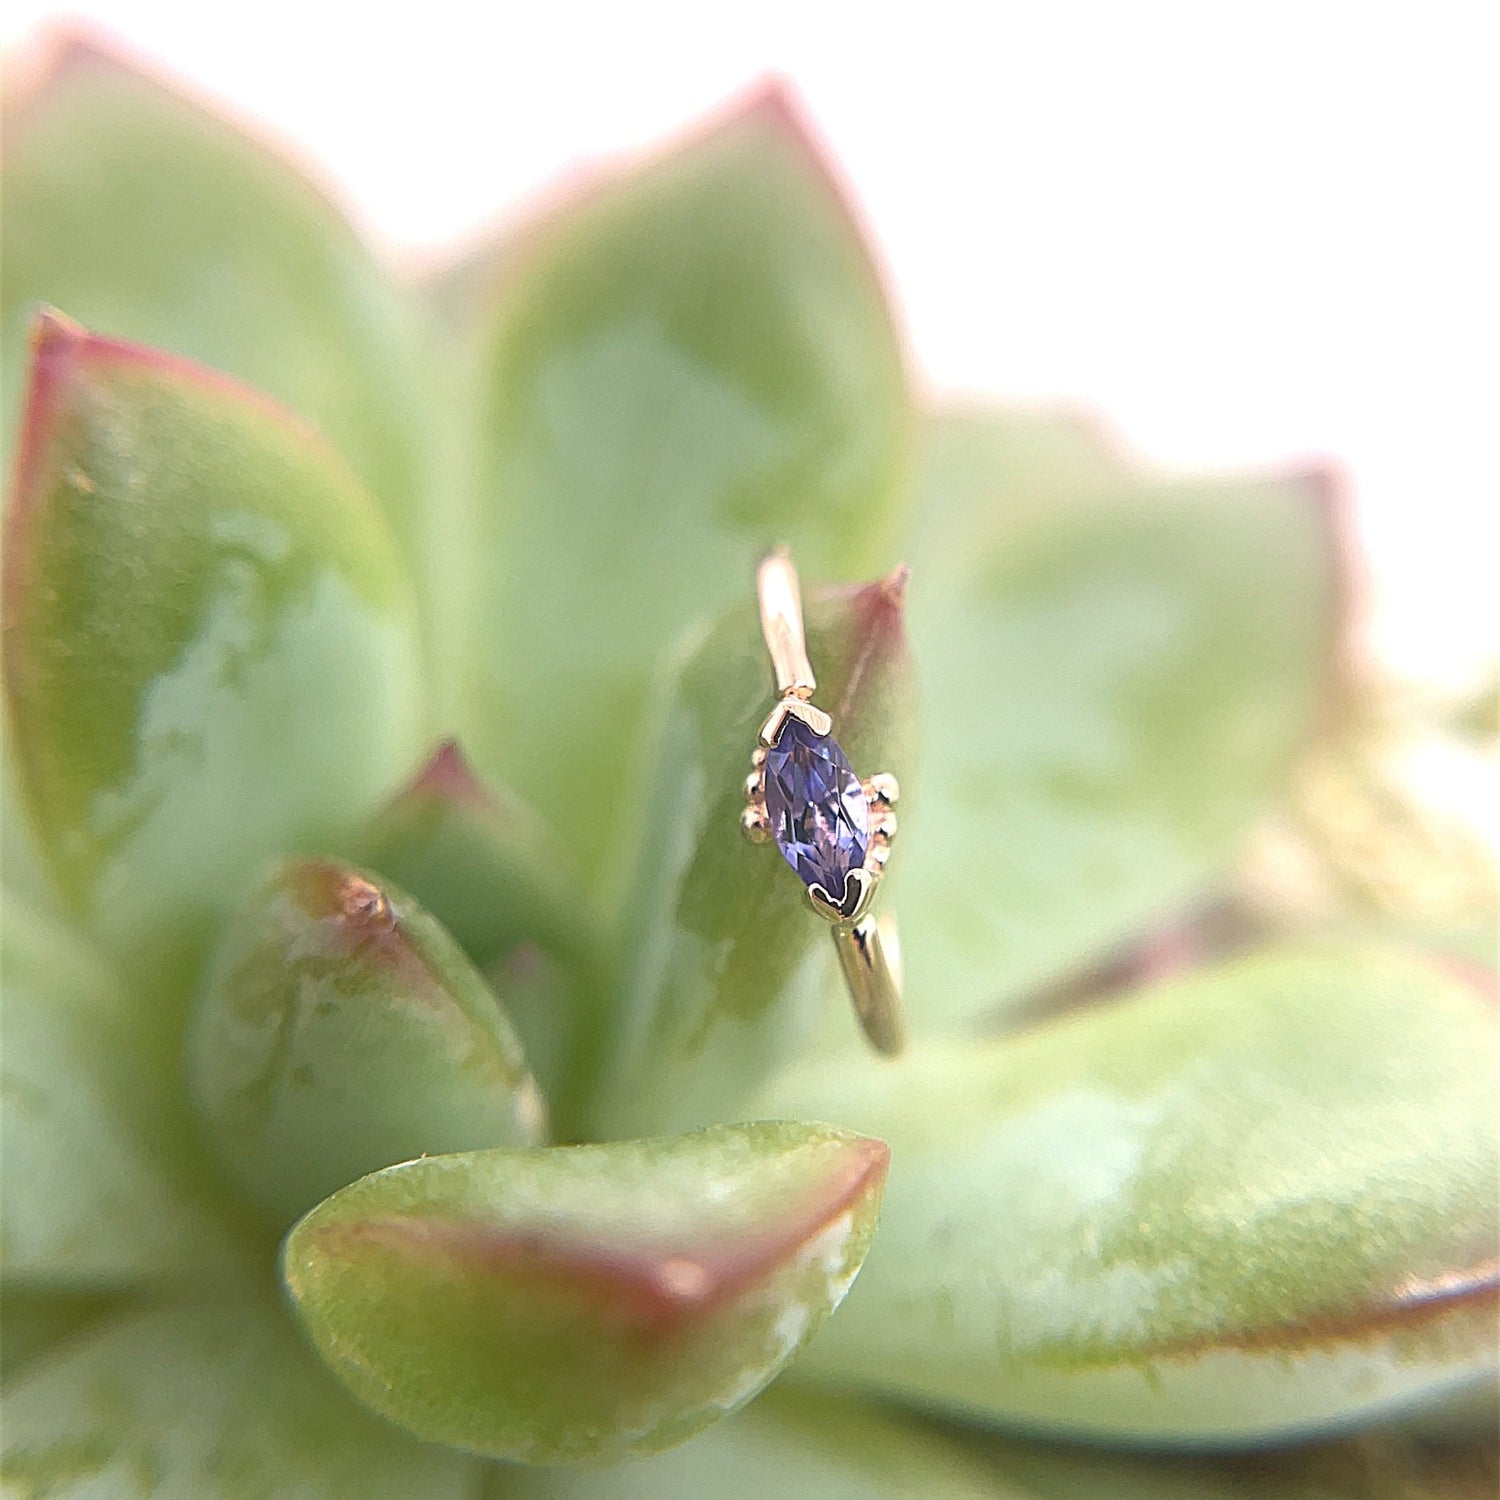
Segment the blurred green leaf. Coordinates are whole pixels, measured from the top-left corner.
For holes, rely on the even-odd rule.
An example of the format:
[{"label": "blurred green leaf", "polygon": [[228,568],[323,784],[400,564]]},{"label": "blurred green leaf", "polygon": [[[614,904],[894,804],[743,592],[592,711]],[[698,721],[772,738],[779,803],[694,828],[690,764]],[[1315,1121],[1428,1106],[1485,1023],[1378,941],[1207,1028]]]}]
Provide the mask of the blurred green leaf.
[{"label": "blurred green leaf", "polygon": [[350,832],[409,764],[418,726],[418,676],[410,586],[379,517],[333,455],[258,394],[158,353],[94,337],[51,316],[40,323],[24,450],[7,523],[6,685],[23,788],[64,890],[110,947],[150,974],[159,942],[194,941],[271,855],[317,848]]},{"label": "blurred green leaf", "polygon": [[1001,1043],[925,1048],[897,1067],[806,1067],[759,1104],[838,1120],[890,1141],[894,1163],[882,1228],[858,1292],[800,1367],[984,1419],[1034,1423],[1066,1434],[1234,1443],[1307,1433],[1460,1388],[1492,1367],[1497,1205],[1495,1031],[1492,1007],[1457,973],[1398,950],[1327,948],[1264,954]]},{"label": "blurred green leaf", "polygon": [[970,560],[962,542],[994,537],[1002,529],[1028,525],[1066,506],[1078,496],[1108,492],[1131,478],[1134,462],[1117,439],[1091,414],[1065,409],[948,409],[929,417],[923,427],[914,486],[919,500],[913,544],[924,578],[951,565],[961,568]]},{"label": "blurred green leaf", "polygon": [[1497,1490],[1494,1444],[1437,1445],[1379,1432],[1343,1442],[1235,1457],[1145,1455],[989,1438],[781,1382],[752,1405],[671,1452],[601,1471],[494,1469],[485,1500],[763,1500],[1128,1500],[1491,1500]]},{"label": "blurred green leaf", "polygon": [[[773,685],[755,611],[742,605],[690,644],[664,685],[651,778],[643,806],[636,863],[621,924],[623,976],[612,1019],[616,1033],[592,1128],[604,1136],[687,1128],[730,1116],[769,1073],[811,1043],[833,1014],[841,1036],[856,1036],[824,923],[808,908],[803,885],[773,846],[749,846],[739,832],[745,780],[759,731],[774,703]],[[833,731],[860,776],[890,770],[910,786],[915,735],[913,686],[902,611],[903,573],[856,589],[824,590],[807,595],[808,648],[820,682],[816,701],[834,716]],[[897,847],[890,868],[897,872],[904,853]]]},{"label": "blurred green leaf", "polygon": [[110,970],[74,934],[9,894],[0,906],[0,1132],[0,1268],[8,1287],[110,1287],[223,1266],[232,1254],[228,1233],[219,1218],[176,1086],[176,1052],[128,1001]]},{"label": "blurred green leaf", "polygon": [[[1109,481],[1097,458],[1058,466],[1079,489],[1037,493],[1023,427],[1013,468],[1004,463],[1009,427],[969,421],[936,429],[917,544],[910,628],[923,686],[925,821],[903,856],[906,873],[902,914],[910,1009],[915,1029],[967,1016],[1097,959],[1131,934],[1194,900],[1227,865],[1249,823],[1277,797],[1325,702],[1336,643],[1340,561],[1333,554],[1325,481],[1318,476],[1264,481]],[[970,443],[984,461],[959,461]]]},{"label": "blurred green leaf", "polygon": [[6,735],[0,742],[0,874],[6,896],[14,895],[22,898],[31,906],[49,910],[58,906],[56,888],[44,857],[38,848],[31,820],[18,786],[16,770]]},{"label": "blurred green leaf", "polygon": [[478,779],[454,741],[442,744],[417,776],[374,820],[357,842],[360,863],[380,872],[417,897],[446,927],[502,994],[564,1138],[577,1135],[578,1088],[592,1075],[591,1055],[603,1040],[600,1011],[611,978],[603,925],[558,837],[530,809]]},{"label": "blurred green leaf", "polygon": [[1010,1441],[980,1440],[972,1445],[1031,1500],[1492,1500],[1496,1490],[1493,1445],[1437,1445],[1414,1442],[1393,1434],[1376,1432],[1350,1440],[1233,1457],[1147,1456]]},{"label": "blurred green leaf", "polygon": [[410,783],[373,820],[358,841],[361,863],[378,870],[416,896],[443,924],[481,969],[528,941],[563,954],[582,946],[586,924],[574,912],[590,908],[579,896],[576,872],[556,836],[530,809],[476,777],[455,741],[444,741]]},{"label": "blurred green leaf", "polygon": [[646,1141],[429,1158],[375,1174],[333,1196],[294,1227],[284,1247],[283,1268],[289,1292],[317,1348],[358,1397],[422,1437],[527,1462],[608,1461],[672,1446],[751,1399],[785,1364],[839,1302],[861,1264],[875,1224],[887,1158],[883,1145],[826,1127],[769,1122]]},{"label": "blurred green leaf", "polygon": [[421,478],[421,411],[408,312],[335,206],[272,150],[143,72],[83,39],[71,38],[48,74],[7,121],[3,158],[5,213],[0,225],[6,433],[13,428],[22,386],[27,324],[40,305],[55,305],[106,334],[174,351],[263,388],[314,423],[351,462],[411,545]]},{"label": "blurred green leaf", "polygon": [[342,865],[305,860],[284,865],[233,918],[211,962],[189,1036],[190,1089],[219,1157],[232,1177],[285,1225],[336,1189],[378,1168],[424,1154],[537,1143],[545,1132],[546,1110],[508,1019],[495,996],[446,931],[411,898],[392,885]]},{"label": "blurred green leaf", "polygon": [[466,1456],[419,1444],[357,1409],[298,1343],[274,1303],[224,1301],[162,1308],[123,1316],[26,1368],[6,1393],[3,1456],[8,1495],[68,1500],[353,1500],[471,1500],[481,1483],[477,1463]]},{"label": "blurred green leaf", "polygon": [[7,1382],[57,1343],[76,1334],[107,1313],[118,1308],[122,1299],[116,1295],[64,1293],[45,1291],[0,1289],[0,1378]]},{"label": "blurred green leaf", "polygon": [[789,544],[808,578],[849,578],[889,565],[909,417],[898,343],[867,251],[828,171],[774,87],[703,133],[634,172],[611,179],[536,226],[489,283],[489,301],[466,319],[477,330],[471,429],[480,451],[475,512],[463,548],[475,560],[461,738],[483,773],[514,787],[579,850],[590,875],[606,860],[631,785],[622,774],[654,663],[685,626],[745,595],[756,555],[778,540]]},{"label": "blurred green leaf", "polygon": [[[497,1469],[491,1478],[486,1500],[977,1500],[1034,1500],[1029,1491],[1014,1489],[993,1466],[948,1435],[912,1419],[810,1391],[777,1386],[749,1407],[666,1454],[638,1460],[607,1471]],[[1118,1500],[1109,1490],[1101,1488],[1098,1500]]]}]

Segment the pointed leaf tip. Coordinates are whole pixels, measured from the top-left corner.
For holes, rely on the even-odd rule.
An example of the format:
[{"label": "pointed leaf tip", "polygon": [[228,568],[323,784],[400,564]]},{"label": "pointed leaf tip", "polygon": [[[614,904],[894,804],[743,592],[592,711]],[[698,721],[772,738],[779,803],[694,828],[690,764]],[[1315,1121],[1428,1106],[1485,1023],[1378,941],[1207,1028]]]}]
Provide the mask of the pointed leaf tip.
[{"label": "pointed leaf tip", "polygon": [[8,509],[3,590],[5,685],[23,796],[64,895],[107,945],[146,969],[197,943],[216,915],[269,856],[338,842],[369,810],[407,760],[421,699],[410,579],[378,514],[335,454],[271,397],[177,355],[89,332],[69,318],[47,311],[34,324],[35,353],[21,449]]},{"label": "pointed leaf tip", "polygon": [[189,1039],[191,1091],[222,1162],[244,1189],[284,1224],[335,1189],[377,1168],[427,1152],[528,1144],[543,1137],[545,1110],[514,1033],[496,998],[444,930],[403,892],[365,873],[322,860],[285,865],[235,918],[213,962]]},{"label": "pointed leaf tip", "polygon": [[[887,553],[902,504],[911,414],[905,362],[879,275],[848,198],[779,85],[766,85],[545,221],[487,285],[490,307],[466,320],[477,367],[477,496],[472,534],[475,610],[465,623],[473,689],[460,709],[463,738],[481,771],[503,775],[581,851],[585,867],[607,868],[630,800],[617,770],[618,748],[637,729],[665,643],[744,596],[751,540],[785,537],[807,577],[856,577]],[[663,569],[654,541],[665,523],[673,534],[673,566]],[[554,608],[560,579],[568,581],[569,609]]]},{"label": "pointed leaf tip", "polygon": [[524,1152],[485,1152],[411,1162],[364,1179],[319,1206],[289,1234],[282,1260],[287,1286],[317,1348],[358,1397],[421,1436],[494,1456],[539,1463],[601,1462],[671,1446],[749,1400],[779,1371],[843,1297],[872,1235],[889,1156],[882,1143],[819,1126],[764,1121],[673,1138]]},{"label": "pointed leaf tip", "polygon": [[[682,657],[658,726],[654,771],[642,822],[649,836],[637,864],[623,929],[626,941],[611,1058],[595,1103],[594,1131],[602,1136],[688,1128],[730,1114],[755,1088],[832,1024],[847,1042],[855,1037],[822,924],[810,919],[804,889],[772,849],[752,848],[738,835],[750,756],[775,695],[755,610],[741,605]],[[819,682],[816,701],[831,714],[838,743],[861,779],[884,771],[912,786],[916,732],[915,684],[898,572],[867,584],[806,589],[804,596],[809,652]],[[683,786],[702,787],[703,795],[684,800]]]},{"label": "pointed leaf tip", "polygon": [[911,567],[901,562],[881,582],[881,588],[893,606],[899,608],[904,606],[905,598],[911,575]]},{"label": "pointed leaf tip", "polygon": [[[507,1003],[521,1002],[514,1013],[532,1063],[544,1080],[555,1108],[563,1104],[562,1073],[571,1073],[573,1053],[595,1030],[588,1019],[606,980],[602,946],[580,898],[578,877],[559,838],[526,805],[480,778],[454,740],[443,742],[402,790],[371,821],[358,843],[361,863],[383,872],[417,898],[455,937],[476,966],[489,972]],[[508,960],[521,948],[544,960],[547,973],[540,986],[509,968]],[[516,978],[519,988],[507,988],[505,978]]]},{"label": "pointed leaf tip", "polygon": [[441,800],[489,812],[500,812],[499,804],[492,791],[480,780],[456,738],[448,738],[441,742],[428,760],[404,790],[401,796],[417,797],[435,796]]},{"label": "pointed leaf tip", "polygon": [[92,27],[70,28],[40,39],[7,122],[2,186],[7,210],[0,227],[6,274],[0,288],[5,420],[9,425],[23,384],[23,329],[36,305],[53,304],[121,338],[170,348],[265,389],[316,424],[383,504],[413,556],[422,535],[408,523],[426,456],[414,427],[422,404],[415,376],[414,340],[404,306],[325,192],[254,131],[243,130],[189,84]]}]

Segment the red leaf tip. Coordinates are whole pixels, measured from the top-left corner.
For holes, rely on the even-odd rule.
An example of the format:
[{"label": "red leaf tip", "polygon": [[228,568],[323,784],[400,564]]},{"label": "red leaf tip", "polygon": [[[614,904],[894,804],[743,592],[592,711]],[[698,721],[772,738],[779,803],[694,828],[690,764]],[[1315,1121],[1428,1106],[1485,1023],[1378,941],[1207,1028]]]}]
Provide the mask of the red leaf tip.
[{"label": "red leaf tip", "polygon": [[790,79],[784,75],[772,72],[764,75],[750,85],[737,112],[745,119],[759,119],[802,139],[810,137],[805,108],[800,93]]},{"label": "red leaf tip", "polygon": [[905,599],[911,572],[910,567],[902,563],[886,575],[856,588],[852,602],[854,619],[861,635],[871,639],[886,639],[899,635],[904,626]]},{"label": "red leaf tip", "polygon": [[31,327],[29,343],[33,359],[40,360],[63,348],[71,348],[87,342],[90,336],[84,326],[53,307],[43,307],[35,316]]},{"label": "red leaf tip", "polygon": [[411,798],[433,797],[443,801],[491,813],[498,811],[498,801],[476,773],[457,740],[450,737],[440,743],[426,762],[394,800],[397,805]]},{"label": "red leaf tip", "polygon": [[881,590],[892,607],[899,610],[904,606],[905,596],[911,573],[909,565],[901,562],[891,572],[878,582],[876,586]]}]

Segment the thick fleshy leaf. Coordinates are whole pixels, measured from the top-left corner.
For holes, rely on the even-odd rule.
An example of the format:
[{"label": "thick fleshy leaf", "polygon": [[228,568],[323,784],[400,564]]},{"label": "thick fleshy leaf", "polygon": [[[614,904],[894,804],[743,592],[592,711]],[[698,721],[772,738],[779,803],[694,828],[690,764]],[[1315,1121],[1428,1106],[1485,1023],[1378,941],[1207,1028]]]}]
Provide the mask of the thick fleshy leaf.
[{"label": "thick fleshy leaf", "polygon": [[863,243],[829,173],[780,90],[772,87],[706,131],[633,173],[611,179],[539,224],[506,261],[468,325],[478,328],[472,428],[481,450],[472,531],[464,546],[476,563],[461,738],[483,772],[512,785],[581,851],[589,872],[605,862],[630,785],[622,773],[654,665],[687,624],[742,597],[757,554],[785,541],[809,577],[850,578],[889,564],[909,416],[901,362],[887,306]]},{"label": "thick fleshy leaf", "polygon": [[[607,1471],[498,1468],[492,1476],[485,1500],[1034,1500],[1030,1492],[1012,1488],[999,1468],[964,1448],[958,1439],[913,1419],[811,1391],[776,1386],[753,1405],[668,1453],[634,1461]],[[1108,1490],[1100,1490],[1098,1500],[1117,1500]]]},{"label": "thick fleshy leaf", "polygon": [[478,967],[487,967],[527,942],[565,953],[581,945],[582,915],[592,909],[579,891],[577,875],[567,850],[533,811],[478,778],[454,740],[441,744],[415,778],[380,812],[359,840],[361,860],[415,895],[440,920]]},{"label": "thick fleshy leaf", "polygon": [[256,393],[162,354],[89,335],[51,315],[39,324],[24,449],[6,526],[5,682],[23,790],[65,893],[107,943],[144,970],[162,941],[194,940],[272,854],[314,850],[349,833],[410,763],[419,710],[411,589],[383,521],[337,459],[302,427]]},{"label": "thick fleshy leaf", "polygon": [[176,1049],[125,996],[111,971],[70,932],[8,894],[0,910],[0,1132],[0,1267],[7,1286],[97,1287],[122,1285],[223,1266],[233,1254],[180,1097]]},{"label": "thick fleshy leaf", "polygon": [[414,780],[375,819],[358,842],[360,862],[402,886],[438,918],[505,997],[531,1063],[565,1133],[572,1136],[578,1084],[594,1071],[586,1059],[603,1037],[598,1017],[609,980],[601,923],[559,839],[532,811],[479,779],[453,740],[441,745]]},{"label": "thick fleshy leaf", "polygon": [[58,47],[50,68],[7,120],[3,158],[3,268],[4,426],[10,432],[20,403],[27,324],[39,306],[55,305],[109,335],[170,350],[263,388],[319,426],[395,518],[407,519],[418,496],[420,406],[408,312],[332,202],[267,147],[85,37],[67,37]]},{"label": "thick fleshy leaf", "polygon": [[[1069,425],[1021,424],[1010,466],[1007,423],[938,425],[915,548],[917,578],[931,581],[913,597],[911,631],[923,687],[925,822],[905,853],[904,951],[913,1024],[966,1016],[1096,960],[1138,929],[1175,913],[1226,868],[1247,827],[1278,795],[1326,700],[1342,587],[1325,476],[1258,481],[1109,479],[1107,452]],[[1038,431],[1059,439],[1056,471],[1038,475]]]},{"label": "thick fleshy leaf", "polygon": [[[691,1127],[733,1116],[750,1091],[833,1023],[851,1041],[857,1033],[834,963],[827,927],[808,906],[803,885],[771,845],[747,845],[739,829],[751,754],[775,696],[755,611],[741,606],[683,656],[666,686],[624,918],[622,980],[611,1020],[617,1035],[594,1117],[594,1133],[609,1136]],[[913,781],[914,693],[903,623],[904,570],[863,588],[820,591],[807,599],[808,648],[820,686],[814,700],[834,716],[833,732],[861,777],[892,771],[908,789]],[[889,866],[897,881],[904,851],[896,847]]]},{"label": "thick fleshy leaf", "polygon": [[168,1307],[125,1315],[28,1366],[7,1390],[2,1456],[8,1495],[69,1500],[365,1500],[472,1500],[482,1482],[474,1459],[420,1444],[359,1410],[299,1344],[279,1309],[270,1302],[221,1301]]},{"label": "thick fleshy leaf", "polygon": [[1409,953],[1328,948],[1265,954],[1008,1041],[926,1048],[895,1069],[810,1067],[772,1091],[767,1107],[815,1112],[888,1139],[895,1160],[881,1233],[857,1294],[801,1367],[970,1415],[1092,1436],[1232,1443],[1314,1431],[1457,1389],[1494,1365],[1497,1047],[1492,1006],[1462,977]]},{"label": "thick fleshy leaf", "polygon": [[1233,1457],[1135,1456],[1099,1450],[1013,1442],[984,1442],[981,1451],[1026,1500],[1492,1500],[1498,1488],[1494,1444],[1429,1444],[1378,1431],[1352,1440]]},{"label": "thick fleshy leaf", "polygon": [[484,1500],[796,1500],[1494,1500],[1496,1467],[1493,1443],[1433,1444],[1382,1432],[1347,1441],[1237,1457],[1146,1456],[1089,1448],[1000,1440],[938,1426],[783,1382],[747,1409],[671,1452],[603,1471],[494,1469]]},{"label": "thick fleshy leaf", "polygon": [[420,1436],[488,1454],[537,1463],[613,1460],[670,1447],[748,1401],[776,1374],[839,1303],[861,1264],[875,1223],[888,1155],[880,1143],[821,1126],[767,1122],[646,1141],[430,1158],[379,1172],[335,1195],[295,1226],[283,1250],[285,1282],[315,1345],[356,1396]]},{"label": "thick fleshy leaf", "polygon": [[525,1064],[521,1046],[495,995],[442,926],[396,886],[345,866],[319,860],[283,865],[231,921],[209,967],[189,1038],[190,1089],[217,1153],[234,1180],[285,1225],[333,1191],[381,1167],[428,1153],[535,1144],[545,1131],[545,1106]]},{"label": "thick fleshy leaf", "polygon": [[6,743],[0,742],[0,875],[6,895],[20,897],[33,907],[53,910],[58,904],[56,888],[46,861],[38,849],[30,814],[19,791],[13,758]]},{"label": "thick fleshy leaf", "polygon": [[1065,506],[1079,496],[1106,492],[1130,478],[1137,467],[1120,441],[1092,415],[1063,408],[959,409],[940,411],[924,423],[914,484],[919,499],[912,553],[922,558],[923,576],[968,561],[963,541],[993,537],[1002,529],[1034,522],[1039,514]]}]

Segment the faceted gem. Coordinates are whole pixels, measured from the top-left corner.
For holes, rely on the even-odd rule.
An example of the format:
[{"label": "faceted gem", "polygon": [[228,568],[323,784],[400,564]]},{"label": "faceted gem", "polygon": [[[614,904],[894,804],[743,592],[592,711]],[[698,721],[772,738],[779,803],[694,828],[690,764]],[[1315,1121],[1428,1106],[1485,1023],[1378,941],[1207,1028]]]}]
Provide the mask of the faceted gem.
[{"label": "faceted gem", "polygon": [[863,866],[869,842],[869,816],[864,792],[843,750],[831,737],[818,734],[798,717],[788,715],[764,761],[765,806],[776,843],[790,865],[807,885],[819,884],[836,904],[843,899],[848,872]]}]

